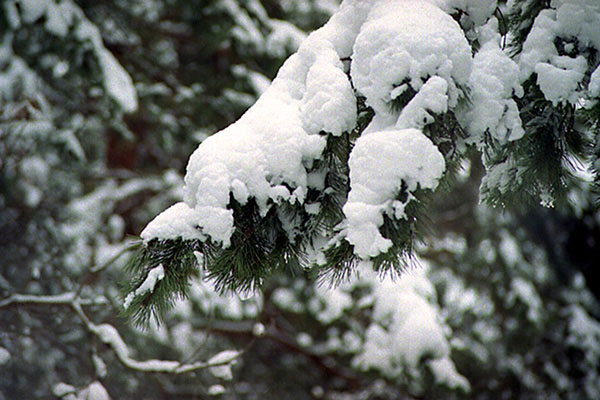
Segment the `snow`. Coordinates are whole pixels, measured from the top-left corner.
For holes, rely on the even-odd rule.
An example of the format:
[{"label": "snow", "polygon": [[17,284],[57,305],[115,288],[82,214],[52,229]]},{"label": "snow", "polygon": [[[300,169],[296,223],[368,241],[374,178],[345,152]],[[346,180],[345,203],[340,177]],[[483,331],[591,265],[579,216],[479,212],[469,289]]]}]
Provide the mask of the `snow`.
[{"label": "snow", "polygon": [[470,391],[470,385],[466,378],[458,373],[454,364],[449,357],[439,359],[431,360],[429,364],[435,378],[435,382],[444,384],[451,388],[461,388],[466,392]]},{"label": "snow", "polygon": [[258,322],[254,324],[252,328],[252,332],[254,336],[259,337],[263,336],[265,334],[266,330],[265,326],[262,323]]},{"label": "snow", "polygon": [[0,366],[5,364],[9,362],[11,357],[11,355],[9,351],[2,347],[0,347]]},{"label": "snow", "polygon": [[481,150],[483,146],[483,137],[486,132],[490,133],[492,137],[502,143],[519,139],[524,135],[522,124],[516,102],[513,100],[513,96],[521,97],[524,93],[519,81],[519,67],[500,47],[500,37],[497,33],[498,21],[494,18],[478,32],[483,43],[480,49],[474,57],[473,70],[469,80],[471,91],[472,106],[467,115],[468,129],[471,136],[470,140],[476,143]]},{"label": "snow", "polygon": [[[308,187],[321,188],[325,174],[321,171],[318,177],[310,170],[314,161],[322,157],[326,135],[339,135],[354,128],[356,121],[356,96],[341,58],[352,57],[350,70],[354,87],[375,110],[376,116],[356,144],[350,156],[350,174],[351,190],[344,208],[343,237],[355,246],[355,253],[362,258],[373,257],[387,250],[392,243],[378,232],[384,213],[394,218],[405,218],[404,203],[395,200],[403,181],[411,193],[418,188],[434,190],[445,168],[443,156],[421,131],[423,127],[456,105],[470,79],[472,62],[471,49],[460,26],[447,14],[434,4],[415,0],[362,2],[355,0],[346,0],[323,28],[310,34],[282,67],[277,76],[254,105],[238,121],[203,141],[190,158],[185,178],[184,201],[168,209],[149,224],[142,234],[144,240],[182,238],[208,240],[228,248],[234,230],[233,213],[228,207],[231,197],[244,206],[251,198],[258,204],[260,215],[265,215],[272,206],[285,202],[303,206]],[[409,86],[418,93],[401,112],[393,110],[388,103]],[[230,1],[222,3],[242,24],[246,33],[253,31],[245,11]],[[509,108],[505,115],[498,113],[516,133],[515,111]],[[485,15],[495,2],[481,0],[472,4]],[[511,80],[502,89],[503,101],[508,102],[506,92],[519,88]],[[264,9],[255,5],[250,10],[266,22]],[[318,212],[320,204],[305,204],[308,214]],[[289,237],[295,234],[294,221],[285,221]],[[248,36],[249,41],[257,40],[258,33]],[[452,7],[466,7],[466,4],[453,3]]]},{"label": "snow", "polygon": [[74,386],[61,382],[55,385],[54,385],[52,389],[52,393],[56,396],[61,398],[67,395],[68,394],[75,393],[76,389]]},{"label": "snow", "polygon": [[209,387],[207,393],[212,396],[217,396],[226,393],[226,390],[224,386],[217,384]]},{"label": "snow", "polygon": [[369,269],[368,264],[362,264],[359,268],[360,277],[345,290],[350,291],[360,285],[370,287],[369,301],[362,305],[372,307],[372,317],[364,336],[364,341],[358,353],[353,357],[352,366],[363,370],[376,369],[389,378],[397,378],[404,372],[411,374],[418,374],[420,362],[426,356],[432,357],[428,364],[436,380],[444,382],[449,386],[462,388],[468,390],[468,381],[458,373],[449,357],[450,346],[446,337],[447,330],[441,319],[439,311],[435,305],[435,290],[426,275],[426,268],[410,271],[395,280],[388,276],[382,279]]},{"label": "snow", "polygon": [[575,93],[584,76],[587,65],[586,57],[580,56],[572,62],[564,62],[571,58],[562,56],[564,57],[553,56],[551,59],[552,63],[538,63],[535,67],[535,72],[537,75],[537,83],[547,99],[553,102],[555,105],[564,100],[574,103],[578,102],[579,96]]},{"label": "snow", "polygon": [[88,386],[84,389],[83,389],[78,397],[82,400],[110,400],[110,397],[108,393],[101,383],[97,381],[95,381]]},{"label": "snow", "polygon": [[436,5],[450,14],[452,14],[459,10],[464,11],[466,16],[477,26],[483,25],[494,12],[497,6],[497,0],[426,0]]},{"label": "snow", "polygon": [[131,302],[137,297],[145,294],[149,292],[153,292],[158,282],[160,282],[165,277],[163,265],[159,264],[158,266],[150,270],[147,275],[145,279],[136,290],[128,294],[125,299],[123,306],[126,310],[130,306]]},{"label": "snow", "polygon": [[153,219],[142,232],[140,235],[144,241],[148,241],[154,238],[169,239],[180,237],[186,240],[197,239],[203,239],[204,237],[197,228],[195,222],[199,217],[199,213],[195,210],[190,208],[187,204],[181,202],[172,206]]},{"label": "snow", "polygon": [[79,23],[76,25],[75,34],[76,38],[80,40],[89,40],[92,45],[104,77],[103,82],[107,94],[115,100],[125,112],[133,112],[137,110],[138,103],[136,90],[131,77],[110,52],[104,47],[99,29],[88,20],[79,9],[80,17]]},{"label": "snow", "polygon": [[110,345],[114,349],[116,353],[125,357],[128,357],[129,350],[127,346],[116,329],[112,325],[108,324],[102,324],[98,326],[92,325],[93,333],[97,335],[103,343]]},{"label": "snow", "polygon": [[[104,46],[100,32],[96,26],[88,20],[81,9],[70,0],[63,0],[57,4],[54,0],[19,0],[20,17],[24,23],[33,23],[45,16],[45,28],[50,34],[65,38],[73,27],[76,40],[85,41],[89,40],[91,44],[103,74],[103,83],[108,95],[114,99],[125,112],[134,112],[137,108],[137,95],[131,77],[115,58]],[[17,23],[16,16],[12,16],[13,25]]]},{"label": "snow", "polygon": [[449,105],[455,105],[458,97],[457,84],[466,84],[469,77],[471,65],[471,49],[460,26],[447,14],[439,8],[421,0],[406,0],[402,1],[379,1],[372,9],[355,42],[351,74],[356,89],[367,98],[367,103],[379,114],[390,113],[391,92],[396,84],[409,83],[414,90],[418,90],[429,77],[438,76],[446,80],[448,87]]},{"label": "snow", "polygon": [[233,377],[231,367],[235,363],[236,359],[240,356],[240,352],[235,350],[224,350],[213,356],[207,361],[209,365],[223,364],[224,365],[213,366],[208,369],[211,374],[216,377],[225,380],[232,380]]},{"label": "snow", "polygon": [[349,242],[355,246],[355,254],[364,259],[375,256],[388,250],[392,241],[383,237],[378,229],[383,223],[383,217],[385,213],[398,219],[405,218],[404,208],[406,204],[395,199],[400,190],[402,181],[411,193],[418,188],[425,189],[435,189],[444,170],[445,163],[442,155],[428,138],[416,129],[406,129],[374,132],[362,136],[357,140],[349,159],[350,175],[350,190],[347,202],[342,209],[347,219],[343,234]]},{"label": "snow", "polygon": [[546,9],[541,11],[535,20],[532,29],[523,45],[523,51],[520,57],[521,81],[525,80],[533,73],[537,73],[537,82],[546,98],[555,104],[567,102],[577,104],[580,98],[579,89],[585,73],[588,67],[587,62],[582,56],[574,58],[567,55],[560,55],[555,44],[556,39],[570,41],[576,37],[580,51],[588,46],[600,51],[600,4],[595,0],[552,0],[553,9]]},{"label": "snow", "polygon": [[426,125],[435,121],[435,118],[429,112],[436,114],[441,114],[446,112],[448,108],[448,86],[447,81],[437,76],[428,79],[413,98],[402,110],[395,127],[402,129],[411,128],[422,128]]},{"label": "snow", "polygon": [[542,322],[542,301],[539,296],[532,283],[521,278],[514,278],[511,283],[510,290],[506,299],[507,306],[513,305],[516,299],[517,299],[527,306],[527,319],[533,323],[538,324]]},{"label": "snow", "polygon": [[595,98],[599,98],[600,96],[600,66],[598,66],[592,74],[590,79],[589,88],[588,87],[590,97]]}]

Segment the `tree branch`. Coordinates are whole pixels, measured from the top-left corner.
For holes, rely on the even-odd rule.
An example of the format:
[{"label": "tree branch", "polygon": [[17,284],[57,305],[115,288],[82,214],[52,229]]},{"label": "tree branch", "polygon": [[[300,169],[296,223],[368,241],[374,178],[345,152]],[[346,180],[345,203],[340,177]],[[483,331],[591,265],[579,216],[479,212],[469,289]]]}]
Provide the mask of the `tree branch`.
[{"label": "tree branch", "polygon": [[101,296],[95,299],[83,299],[77,298],[76,293],[72,292],[67,292],[57,295],[32,295],[14,294],[0,301],[0,308],[15,304],[27,304],[50,305],[70,305],[77,299],[78,303],[83,306],[98,305],[104,305],[108,304],[108,300],[105,297]]}]

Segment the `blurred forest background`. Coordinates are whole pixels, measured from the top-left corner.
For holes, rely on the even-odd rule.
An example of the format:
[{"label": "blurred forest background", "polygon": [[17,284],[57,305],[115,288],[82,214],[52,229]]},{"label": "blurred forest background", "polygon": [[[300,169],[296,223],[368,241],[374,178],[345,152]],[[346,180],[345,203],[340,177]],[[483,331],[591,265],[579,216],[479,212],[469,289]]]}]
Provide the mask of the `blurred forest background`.
[{"label": "blurred forest background", "polygon": [[[142,332],[120,317],[124,271],[131,239],[158,213],[180,199],[187,158],[203,139],[237,119],[267,87],[285,58],[294,52],[306,34],[323,24],[338,6],[336,0],[2,0],[0,12],[0,399],[64,398],[77,399],[199,399],[214,396],[235,399],[465,399],[600,399],[600,289],[599,283],[600,213],[588,185],[571,189],[569,206],[508,211],[480,206],[477,192],[483,169],[477,155],[465,163],[454,188],[438,196],[430,211],[430,231],[406,280],[372,277],[334,289],[316,285],[303,275],[283,274],[273,277],[256,296],[217,295],[200,276],[193,284],[190,299],[177,303],[162,325]],[[399,335],[386,328],[429,329],[402,322],[394,312],[381,320],[376,308],[403,293],[414,293],[441,329],[446,354],[420,354],[418,359],[395,357]],[[185,364],[209,359],[227,349],[243,350],[232,366],[199,368],[187,373],[152,373],[136,364],[127,364],[95,327],[115,327],[133,360],[177,360]],[[376,349],[366,346],[366,334],[377,325],[384,333]],[[364,355],[381,351],[378,364]]]}]

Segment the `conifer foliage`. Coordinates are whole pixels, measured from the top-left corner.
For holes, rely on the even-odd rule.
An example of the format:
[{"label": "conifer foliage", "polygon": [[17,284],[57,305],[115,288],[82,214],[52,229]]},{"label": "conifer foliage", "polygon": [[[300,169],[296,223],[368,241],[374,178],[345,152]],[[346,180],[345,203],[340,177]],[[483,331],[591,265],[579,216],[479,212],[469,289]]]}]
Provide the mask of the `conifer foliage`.
[{"label": "conifer foliage", "polygon": [[[362,2],[347,0],[324,27],[311,34],[281,68],[272,85],[239,121],[201,143],[190,159],[185,180],[184,201],[166,210],[144,229],[142,249],[128,266],[138,284],[160,261],[169,258],[165,274],[174,285],[164,283],[143,295],[129,312],[139,316],[164,308],[165,293],[181,293],[192,270],[185,266],[195,253],[199,260],[199,267],[222,291],[255,290],[275,270],[307,271],[327,279],[349,277],[359,262],[368,262],[376,272],[402,271],[423,231],[422,226],[427,217],[427,201],[440,186],[451,187],[458,164],[473,148],[481,154],[486,169],[481,186],[481,199],[492,206],[517,207],[540,202],[549,206],[564,202],[582,164],[597,168],[597,118],[600,36],[597,23],[600,13],[596,3],[511,1],[503,14],[495,1],[454,2],[388,1]],[[179,258],[169,259],[174,246]]]}]

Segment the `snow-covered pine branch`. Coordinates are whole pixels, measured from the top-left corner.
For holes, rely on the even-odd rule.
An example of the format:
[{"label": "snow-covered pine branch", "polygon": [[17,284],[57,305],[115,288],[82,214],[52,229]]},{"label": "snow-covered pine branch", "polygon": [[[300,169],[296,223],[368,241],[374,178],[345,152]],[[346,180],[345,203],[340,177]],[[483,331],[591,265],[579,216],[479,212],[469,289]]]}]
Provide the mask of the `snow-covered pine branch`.
[{"label": "snow-covered pine branch", "polygon": [[586,110],[597,110],[588,120],[588,126],[598,127],[598,63],[600,6],[593,0],[558,0],[539,8],[524,7],[525,1],[509,1],[509,19],[501,25],[520,29],[509,49],[504,48],[497,17],[504,18],[495,0],[460,1],[456,0],[345,0],[326,25],[309,35],[282,67],[269,88],[236,123],[206,139],[189,158],[183,200],[160,214],[142,231],[143,249],[129,267],[136,277],[131,288],[138,287],[159,264],[164,266],[165,282],[135,302],[134,315],[143,316],[165,307],[165,299],[186,295],[187,282],[199,263],[220,290],[253,290],[277,268],[310,269],[340,277],[349,275],[358,261],[369,262],[376,271],[401,270],[423,219],[425,200],[459,164],[463,154],[472,147],[481,152],[486,172],[481,188],[482,199],[494,205],[560,201],[574,172],[570,168],[578,159],[586,162],[591,153],[591,134],[577,122]]}]

